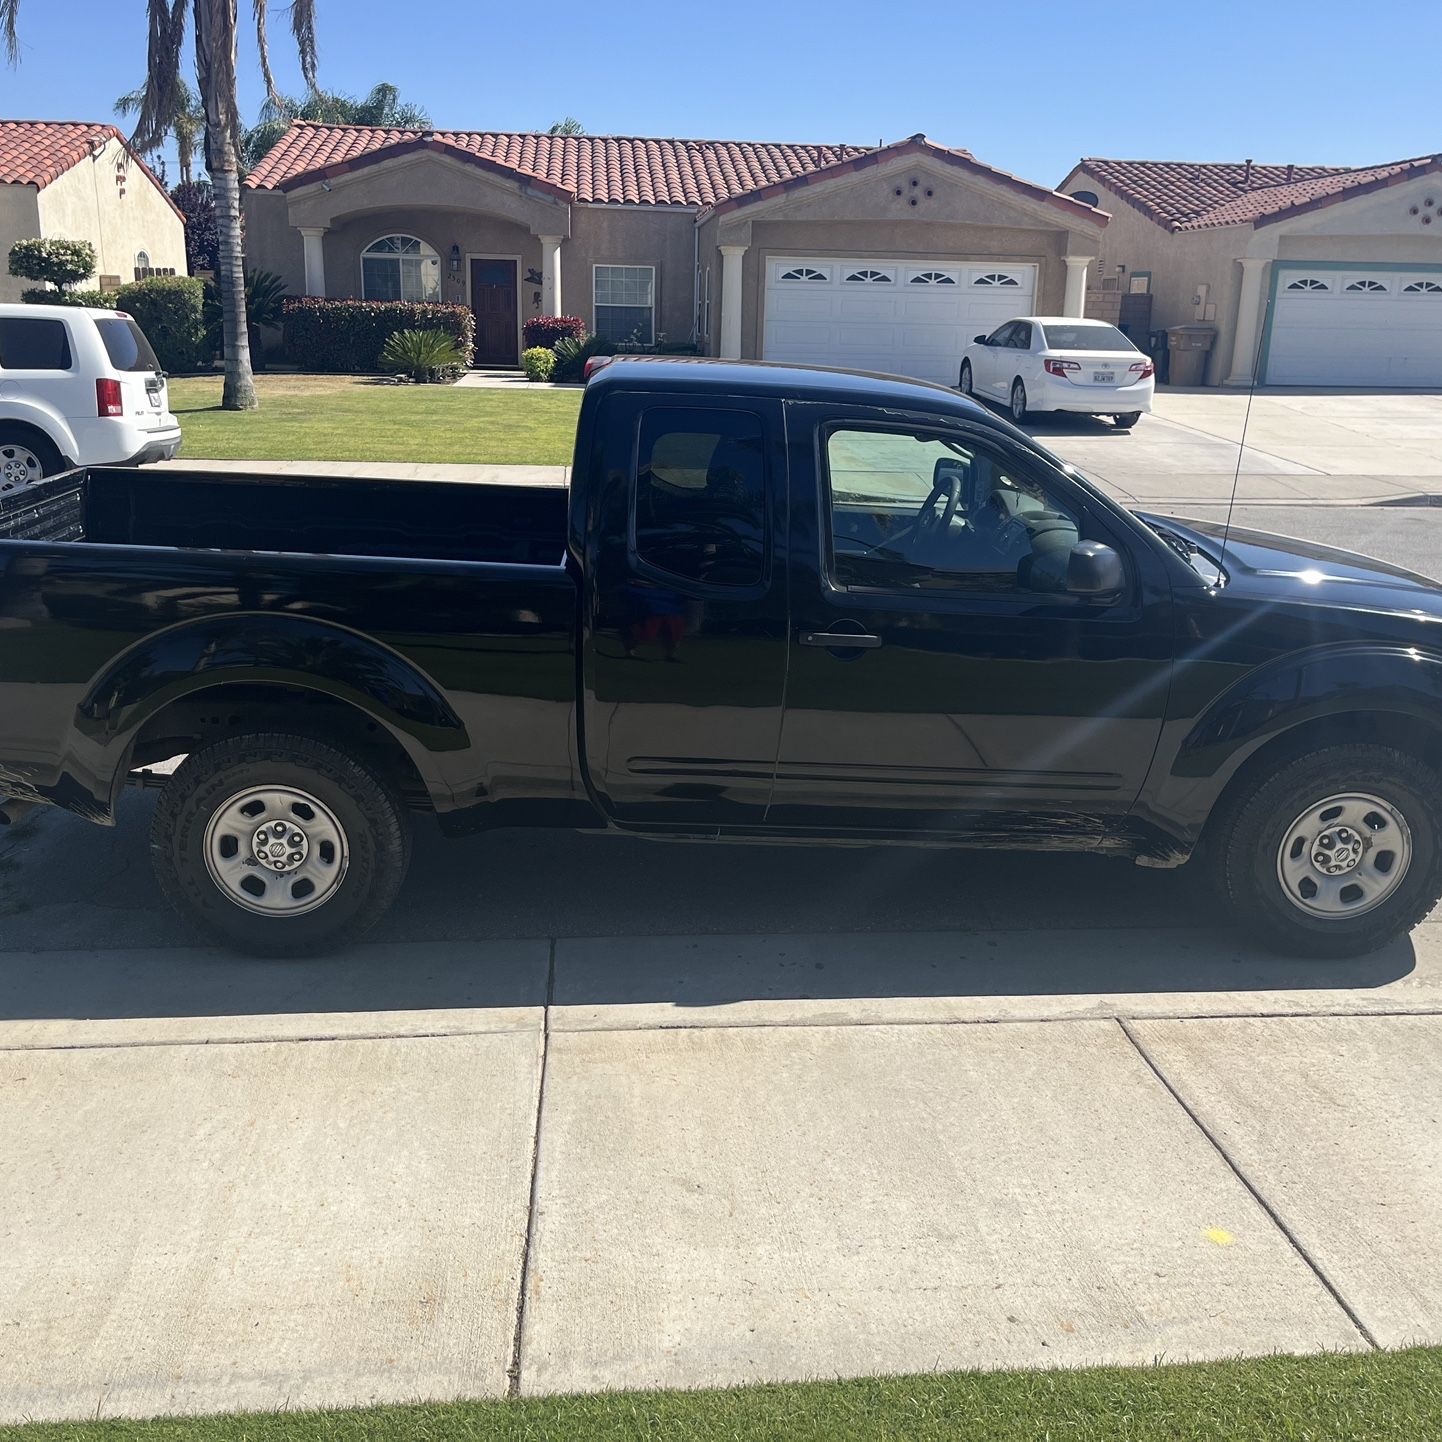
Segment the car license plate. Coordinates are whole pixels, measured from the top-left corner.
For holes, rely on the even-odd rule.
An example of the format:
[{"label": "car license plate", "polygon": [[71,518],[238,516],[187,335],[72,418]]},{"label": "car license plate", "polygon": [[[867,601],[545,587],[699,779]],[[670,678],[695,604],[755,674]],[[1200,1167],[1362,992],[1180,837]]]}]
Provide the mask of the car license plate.
[{"label": "car license plate", "polygon": [[1110,384],[1115,382],[1115,371],[1093,371],[1093,378],[1095,384]]}]

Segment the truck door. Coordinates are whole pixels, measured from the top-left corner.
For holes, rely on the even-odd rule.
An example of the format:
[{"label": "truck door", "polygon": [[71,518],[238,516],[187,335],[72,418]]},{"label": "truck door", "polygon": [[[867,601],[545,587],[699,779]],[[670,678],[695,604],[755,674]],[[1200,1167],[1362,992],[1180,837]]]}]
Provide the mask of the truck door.
[{"label": "truck door", "polygon": [[[1059,471],[991,428],[884,413],[842,412],[796,403],[787,417],[792,439],[792,631],[785,720],[769,826],[886,833],[926,831],[1004,837],[1097,836],[1129,810],[1145,778],[1162,725],[1172,666],[1170,581],[1154,550]],[[1126,585],[1109,598],[1069,594],[1068,559],[1078,541],[1100,541],[1121,553]]]},{"label": "truck door", "polygon": [[620,824],[704,832],[759,825],[769,801],[779,735],[787,649],[785,461],[782,406],[778,400],[620,392],[604,395],[591,434],[583,571],[581,740],[587,783],[601,811]]}]

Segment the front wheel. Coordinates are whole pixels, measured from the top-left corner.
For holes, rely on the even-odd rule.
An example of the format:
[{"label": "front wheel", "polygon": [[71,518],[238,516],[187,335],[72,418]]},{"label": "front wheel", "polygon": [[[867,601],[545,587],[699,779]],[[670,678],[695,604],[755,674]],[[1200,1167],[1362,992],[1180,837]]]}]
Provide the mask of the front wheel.
[{"label": "front wheel", "polygon": [[310,956],[343,944],[369,928],[394,901],[408,866],[410,841],[405,815],[389,787],[371,770],[328,745],[300,735],[258,734],[230,738],[190,754],[161,795],[152,826],[150,852],[167,899],[187,918],[222,945],[256,956]]},{"label": "front wheel", "polygon": [[1117,429],[1124,430],[1129,430],[1136,426],[1142,416],[1140,412],[1119,414],[1114,417],[1114,424]]},{"label": "front wheel", "polygon": [[961,365],[959,379],[959,390],[964,395],[969,396],[973,395],[973,374],[970,360],[964,360]]},{"label": "front wheel", "polygon": [[1358,743],[1309,752],[1286,765],[1259,786],[1237,796],[1216,819],[1215,863],[1223,893],[1238,919],[1276,949],[1293,954],[1335,959],[1363,954],[1384,945],[1418,925],[1442,896],[1442,857],[1436,821],[1442,778],[1420,759],[1384,746]]},{"label": "front wheel", "polygon": [[1027,394],[1022,380],[1018,377],[1013,383],[1010,394],[1010,415],[1014,423],[1020,425],[1026,420],[1028,412]]}]

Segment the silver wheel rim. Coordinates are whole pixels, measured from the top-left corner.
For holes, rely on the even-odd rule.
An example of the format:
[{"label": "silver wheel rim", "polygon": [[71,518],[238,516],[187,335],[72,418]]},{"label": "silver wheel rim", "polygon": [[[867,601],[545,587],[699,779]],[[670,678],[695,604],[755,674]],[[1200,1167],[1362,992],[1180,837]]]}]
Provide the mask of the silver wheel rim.
[{"label": "silver wheel rim", "polygon": [[254,914],[290,918],[316,910],[336,894],[348,866],[347,835],[333,813],[312,795],[291,787],[263,786],[241,791],[217,808],[206,829],[203,845],[207,870],[213,882],[231,902]]},{"label": "silver wheel rim", "polygon": [[1011,405],[1013,417],[1018,421],[1022,420],[1025,410],[1025,397],[1024,388],[1018,383],[1013,386],[1011,397]]},{"label": "silver wheel rim", "polygon": [[1287,900],[1306,915],[1326,920],[1336,920],[1373,911],[1396,892],[1410,867],[1413,850],[1410,829],[1400,811],[1378,796],[1361,792],[1336,794],[1310,806],[1288,826],[1277,852],[1277,875]]},{"label": "silver wheel rim", "polygon": [[969,364],[964,364],[961,371],[960,380],[960,388],[963,394],[970,394],[971,390],[971,370]]},{"label": "silver wheel rim", "polygon": [[9,490],[42,478],[43,470],[39,458],[30,448],[16,444],[0,444],[0,490]]}]

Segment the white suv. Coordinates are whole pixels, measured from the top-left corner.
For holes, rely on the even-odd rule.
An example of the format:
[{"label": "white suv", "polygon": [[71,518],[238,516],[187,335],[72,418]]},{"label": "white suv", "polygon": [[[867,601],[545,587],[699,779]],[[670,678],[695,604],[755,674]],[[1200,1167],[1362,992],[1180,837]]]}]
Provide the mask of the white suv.
[{"label": "white suv", "polygon": [[175,456],[182,442],[179,424],[169,410],[165,376],[146,337],[130,316],[110,310],[25,304],[0,304],[0,493],[75,465],[142,464]]}]

